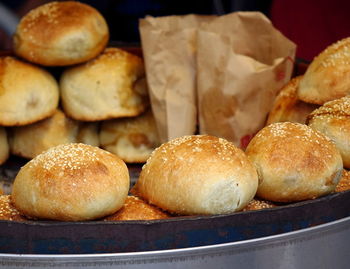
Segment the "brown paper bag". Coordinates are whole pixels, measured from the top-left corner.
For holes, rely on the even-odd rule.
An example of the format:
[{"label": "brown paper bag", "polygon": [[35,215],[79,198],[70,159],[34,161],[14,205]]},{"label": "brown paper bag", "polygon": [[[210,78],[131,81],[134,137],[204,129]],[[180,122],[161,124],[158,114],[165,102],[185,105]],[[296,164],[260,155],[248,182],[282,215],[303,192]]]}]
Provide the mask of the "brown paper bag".
[{"label": "brown paper bag", "polygon": [[142,47],[152,108],[161,141],[165,142],[176,137],[195,133],[197,122],[196,87],[196,32],[200,23],[213,18],[208,16],[185,15],[187,16],[171,16],[154,18],[149,16],[141,20],[139,26],[141,37]]},{"label": "brown paper bag", "polygon": [[251,137],[264,126],[266,118],[276,95],[283,85],[290,79],[293,67],[293,62],[295,55],[296,46],[273,27],[269,20],[260,12],[236,12],[215,19],[207,23],[202,24],[198,32],[197,47],[197,84],[200,133],[213,135],[225,138],[233,142],[244,149]]}]

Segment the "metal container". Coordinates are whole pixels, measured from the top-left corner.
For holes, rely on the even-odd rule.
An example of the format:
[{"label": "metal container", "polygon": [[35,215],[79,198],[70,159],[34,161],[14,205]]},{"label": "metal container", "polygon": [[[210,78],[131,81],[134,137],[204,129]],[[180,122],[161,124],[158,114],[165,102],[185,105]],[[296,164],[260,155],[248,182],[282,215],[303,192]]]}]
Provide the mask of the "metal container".
[{"label": "metal container", "polygon": [[0,268],[101,268],[153,268],[199,268],[203,269],[210,268],[237,268],[241,269],[252,268],[266,269],[277,268],[289,269],[300,268],[316,269],[325,268],[349,269],[350,260],[350,216],[339,220],[309,228],[287,233],[255,239],[215,245],[171,250],[127,253],[111,254],[67,255],[32,255],[0,254]]},{"label": "metal container", "polygon": [[185,217],[178,217],[164,220],[142,221],[130,221],[108,222],[100,221],[78,222],[34,221],[20,222],[0,221],[0,253],[25,254],[84,254],[137,252],[187,248],[242,241],[290,232],[330,222],[350,216],[350,191],[340,193],[336,193],[317,199],[264,210],[240,212],[224,215]]}]

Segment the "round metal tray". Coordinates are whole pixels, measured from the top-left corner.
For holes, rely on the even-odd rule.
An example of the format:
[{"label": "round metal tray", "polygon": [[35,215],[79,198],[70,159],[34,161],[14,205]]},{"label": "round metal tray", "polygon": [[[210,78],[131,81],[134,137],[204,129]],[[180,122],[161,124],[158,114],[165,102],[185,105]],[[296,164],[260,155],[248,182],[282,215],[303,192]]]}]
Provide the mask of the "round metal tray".
[{"label": "round metal tray", "polygon": [[187,248],[242,241],[280,234],[307,228],[341,219],[350,216],[350,190],[342,193],[336,193],[317,199],[264,210],[240,212],[224,215],[185,217],[178,217],[164,220],[142,221],[128,221],[108,222],[100,221],[78,222],[34,221],[20,222],[0,221],[0,253],[25,254],[83,254],[137,252]]},{"label": "round metal tray", "polygon": [[288,269],[297,268],[330,268],[345,269],[349,268],[350,258],[349,253],[350,247],[349,243],[350,235],[350,216],[336,221],[292,232],[255,239],[208,246],[180,249],[157,251],[111,254],[69,255],[32,255],[0,254],[0,268],[87,268],[170,268],[238,268],[242,269],[249,268],[257,268],[261,269],[280,268]]}]

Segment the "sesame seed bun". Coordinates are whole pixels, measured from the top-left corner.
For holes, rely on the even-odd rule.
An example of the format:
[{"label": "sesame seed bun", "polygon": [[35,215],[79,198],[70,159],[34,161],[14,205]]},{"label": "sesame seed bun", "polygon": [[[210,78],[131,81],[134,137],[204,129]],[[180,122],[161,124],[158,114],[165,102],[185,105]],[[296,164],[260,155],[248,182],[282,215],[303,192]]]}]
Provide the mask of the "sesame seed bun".
[{"label": "sesame seed bun", "polygon": [[72,118],[83,121],[94,121],[111,119],[115,118],[136,116],[142,113],[148,105],[147,90],[144,78],[145,78],[144,67],[142,59],[137,56],[117,48],[108,48],[98,57],[86,63],[66,69],[61,76],[60,83],[61,95],[63,108],[65,113]]},{"label": "sesame seed bun", "polygon": [[344,169],[343,172],[342,177],[336,187],[335,192],[342,192],[350,190],[350,171]]},{"label": "sesame seed bun", "polygon": [[0,195],[0,220],[19,221],[28,220],[23,216],[21,215],[19,211],[15,208],[11,201],[11,196],[9,195]]},{"label": "sesame seed bun", "polygon": [[224,139],[206,135],[194,135],[177,138],[165,143],[155,150],[145,164],[135,185],[132,192],[149,202],[167,211],[181,215],[212,214],[222,214],[238,211],[247,205],[254,197],[258,184],[258,177],[255,169],[243,152],[232,143]]},{"label": "sesame seed bun", "polygon": [[109,216],[104,219],[106,221],[112,221],[135,220],[147,220],[162,219],[166,219],[171,217],[169,214],[154,206],[149,204],[135,196],[128,196],[123,207],[113,215]]},{"label": "sesame seed bun", "polygon": [[350,133],[350,96],[345,96],[345,97],[331,101],[327,102],[322,106],[314,111],[308,116],[307,123],[311,128],[318,131],[322,133],[331,139],[335,144],[340,152],[343,160],[343,164],[345,168],[350,168],[350,139],[349,141]]},{"label": "sesame seed bun", "polygon": [[58,83],[51,74],[42,68],[36,66],[9,56],[0,58],[0,125],[5,126],[16,126],[29,124],[43,119],[52,115],[57,107],[59,100],[59,94]]},{"label": "sesame seed bun", "polygon": [[346,95],[350,94],[350,86],[349,88],[350,80],[350,37],[341,40],[329,46],[316,57],[311,63],[307,69],[306,72],[300,82],[297,92],[299,99],[305,102],[315,104],[321,105],[328,101],[340,98]]},{"label": "sesame seed bun", "polygon": [[273,208],[277,206],[277,205],[270,201],[261,200],[261,199],[254,198],[254,199],[250,201],[248,205],[245,207],[244,207],[242,211],[247,211],[260,210],[269,208]]},{"label": "sesame seed bun", "polygon": [[129,177],[128,170],[124,162],[116,156],[96,147],[76,143],[71,144],[66,144],[55,147],[37,156],[21,168],[14,181],[12,193],[13,202],[17,209],[24,214],[33,218],[58,220],[65,221],[76,221],[89,220],[103,217],[114,213],[122,207],[127,196],[129,188]]},{"label": "sesame seed bun", "polygon": [[284,86],[276,97],[273,105],[269,113],[267,120],[266,125],[277,122],[285,122],[287,121],[292,122],[305,123],[307,117],[312,111],[319,106],[307,103],[300,100],[297,95],[297,89],[300,82],[302,76],[299,76],[292,79]]},{"label": "sesame seed bun", "polygon": [[257,196],[263,199],[278,202],[290,202],[311,199],[327,194],[333,191],[340,180],[343,168],[342,158],[338,150],[332,141],[322,134],[312,129],[306,125],[297,123],[284,122],[282,123],[274,123],[262,129],[250,142],[246,150],[246,153],[255,166],[259,176],[260,183],[257,192]]},{"label": "sesame seed bun", "polygon": [[38,7],[32,10],[21,19],[14,35],[14,52],[19,56],[31,62],[42,65],[49,66],[62,66],[82,63],[95,57],[103,50],[107,43],[109,38],[109,31],[106,21],[98,11],[89,5],[73,1],[64,1],[60,2],[51,2]]}]

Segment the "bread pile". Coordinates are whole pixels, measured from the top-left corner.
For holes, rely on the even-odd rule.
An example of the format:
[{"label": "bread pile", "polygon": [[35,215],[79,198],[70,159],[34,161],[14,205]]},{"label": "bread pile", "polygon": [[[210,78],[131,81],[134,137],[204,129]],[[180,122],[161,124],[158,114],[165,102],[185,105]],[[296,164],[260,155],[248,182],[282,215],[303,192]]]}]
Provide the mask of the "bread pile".
[{"label": "bread pile", "polygon": [[349,138],[350,132],[350,70],[350,38],[346,38],[331,45],[314,58],[304,74],[291,80],[281,91],[277,97],[268,117],[267,124],[286,121],[306,124],[314,130],[326,136],[334,143],[341,155],[343,163],[344,169],[350,169],[350,142]]},{"label": "bread pile", "polygon": [[[21,19],[14,35],[14,56],[0,57],[0,164],[4,163],[10,154],[32,159],[40,153],[54,146],[67,143],[86,143],[94,146],[107,147],[110,151],[120,155],[126,162],[145,162],[150,153],[159,143],[152,112],[146,112],[149,105],[143,60],[138,56],[117,48],[106,47],[109,40],[109,30],[106,21],[98,11],[89,5],[74,1],[49,2],[32,10]],[[132,127],[123,130],[114,126],[129,126],[128,121]],[[101,135],[100,128],[102,123],[104,131]]]},{"label": "bread pile", "polygon": [[[346,168],[350,169],[350,102],[347,83],[350,42],[346,39],[332,45],[315,58],[304,75],[293,79],[281,90],[270,113],[267,126],[258,132],[244,151],[225,139],[207,135],[193,135],[176,138],[159,146],[155,123],[149,107],[143,62],[139,57],[117,48],[106,48],[108,28],[102,16],[94,9],[84,4],[69,2],[51,2],[34,10],[21,20],[14,38],[16,58],[11,56],[0,58],[0,162],[4,162],[10,153],[31,159],[17,174],[11,196],[1,196],[0,218],[9,220],[44,219],[63,221],[102,220],[106,221],[163,219],[174,216],[193,215],[230,214],[234,212],[273,208],[281,204],[313,199],[332,193],[349,189],[349,176]],[[145,163],[137,181],[129,193],[130,181],[126,162]],[[59,66],[63,70],[58,79],[49,72],[48,66]]]}]

